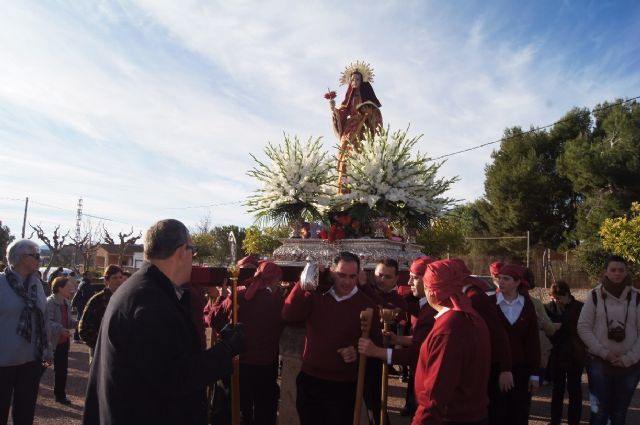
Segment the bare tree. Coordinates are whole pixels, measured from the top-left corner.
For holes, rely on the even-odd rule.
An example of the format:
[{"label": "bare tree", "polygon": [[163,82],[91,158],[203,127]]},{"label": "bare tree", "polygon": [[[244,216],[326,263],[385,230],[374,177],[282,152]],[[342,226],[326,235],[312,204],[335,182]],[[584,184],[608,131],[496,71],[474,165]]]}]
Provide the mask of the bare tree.
[{"label": "bare tree", "polygon": [[128,233],[119,232],[117,236],[120,242],[119,244],[116,244],[114,240],[103,225],[103,238],[105,243],[113,245],[118,249],[118,265],[122,265],[122,260],[125,253],[127,249],[135,244],[142,236],[140,231],[137,236],[132,236],[134,232],[132,227],[130,232]]},{"label": "bare tree", "polygon": [[211,215],[208,211],[207,215],[202,218],[201,219],[195,226],[195,230],[191,232],[194,234],[205,234],[209,233],[212,229],[211,222]]},{"label": "bare tree", "polygon": [[33,230],[29,238],[30,240],[35,233],[38,239],[40,240],[47,246],[51,253],[51,257],[48,264],[43,276],[47,275],[54,261],[64,246],[64,242],[69,235],[69,230],[63,235],[61,236],[59,231],[60,225],[56,226],[54,230],[52,240],[47,237],[45,232],[40,225],[33,226],[29,222],[29,225]]},{"label": "bare tree", "polygon": [[93,227],[90,219],[87,219],[83,224],[83,230],[78,240],[77,236],[72,239],[76,246],[77,252],[81,259],[85,272],[91,266],[91,262],[98,248],[102,238],[99,226]]}]

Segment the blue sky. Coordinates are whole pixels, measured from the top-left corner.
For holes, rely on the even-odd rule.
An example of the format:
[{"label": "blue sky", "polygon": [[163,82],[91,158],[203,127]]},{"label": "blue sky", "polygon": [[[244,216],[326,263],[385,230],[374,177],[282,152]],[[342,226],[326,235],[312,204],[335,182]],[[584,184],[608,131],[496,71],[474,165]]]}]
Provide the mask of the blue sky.
[{"label": "blue sky", "polygon": [[[327,151],[335,146],[326,100],[322,96],[329,87],[344,95],[336,80],[344,66],[357,59],[369,62],[376,72],[374,87],[382,105],[383,121],[393,129],[410,127],[410,135],[424,135],[418,148],[434,157],[499,139],[507,126],[541,126],[554,122],[574,106],[591,108],[604,101],[640,95],[640,7],[636,1],[455,1],[312,2],[131,1],[44,2],[18,0],[3,2],[0,26],[0,220],[16,234],[20,232],[25,196],[30,198],[28,221],[50,230],[58,223],[64,229],[75,229],[75,208],[80,195],[94,227],[101,222],[112,231],[143,230],[158,218],[177,217],[191,227],[208,215],[214,224],[250,225],[254,220],[240,203],[258,186],[245,174],[253,165],[249,152],[261,157],[267,141],[281,143],[284,132],[305,138],[322,136]],[[484,168],[498,144],[450,157],[441,170],[442,177],[461,177],[448,195],[471,201],[483,195]]]}]

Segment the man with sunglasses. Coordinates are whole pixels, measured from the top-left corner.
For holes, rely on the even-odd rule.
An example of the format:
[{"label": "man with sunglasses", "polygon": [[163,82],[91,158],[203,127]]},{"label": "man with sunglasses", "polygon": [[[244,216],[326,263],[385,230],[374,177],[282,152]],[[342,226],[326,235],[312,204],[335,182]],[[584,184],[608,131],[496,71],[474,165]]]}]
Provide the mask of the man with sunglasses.
[{"label": "man with sunglasses", "polygon": [[204,351],[191,316],[190,292],[184,288],[190,279],[194,247],[187,228],[180,221],[170,219],[157,222],[147,231],[144,244],[145,263],[112,297],[102,321],[89,378],[82,424],[207,424],[206,385],[230,374],[232,357],[242,351],[244,343],[244,333],[241,325],[226,327],[221,331],[218,342],[214,347]]},{"label": "man with sunglasses", "polygon": [[7,249],[8,268],[0,275],[0,423],[7,423],[10,406],[14,424],[32,424],[33,420],[40,379],[44,367],[53,360],[47,339],[45,316],[46,299],[42,284],[37,274],[40,263],[39,247],[35,242],[25,239],[13,242]]}]

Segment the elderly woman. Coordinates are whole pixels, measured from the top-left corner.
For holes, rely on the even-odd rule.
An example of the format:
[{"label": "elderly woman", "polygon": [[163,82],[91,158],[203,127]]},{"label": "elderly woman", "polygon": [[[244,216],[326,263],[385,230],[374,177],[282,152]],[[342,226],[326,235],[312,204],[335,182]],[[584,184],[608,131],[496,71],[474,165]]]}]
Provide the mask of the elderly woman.
[{"label": "elderly woman", "polygon": [[14,424],[31,424],[33,420],[40,379],[44,366],[51,360],[46,331],[45,312],[45,295],[37,273],[40,262],[39,246],[32,241],[24,239],[13,242],[7,247],[8,266],[0,276],[0,423],[7,423],[10,406]]},{"label": "elderly woman", "polygon": [[70,345],[71,329],[75,328],[76,323],[71,316],[71,307],[70,300],[74,292],[76,284],[75,279],[68,277],[56,277],[52,283],[52,295],[47,298],[46,314],[51,345],[54,350],[54,394],[56,402],[67,405],[72,403],[66,398],[66,387],[68,364],[68,356]]}]

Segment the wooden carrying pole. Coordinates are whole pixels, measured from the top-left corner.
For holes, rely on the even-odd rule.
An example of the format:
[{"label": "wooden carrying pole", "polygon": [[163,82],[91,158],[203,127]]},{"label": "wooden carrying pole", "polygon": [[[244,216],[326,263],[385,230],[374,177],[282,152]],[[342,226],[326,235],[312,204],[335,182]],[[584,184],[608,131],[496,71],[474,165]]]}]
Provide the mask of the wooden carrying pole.
[{"label": "wooden carrying pole", "polygon": [[[240,391],[239,368],[239,355],[235,355],[232,360],[232,365],[233,369],[231,387],[231,419],[232,425],[240,425]],[[237,309],[238,305],[237,300],[237,285],[239,270],[237,267],[230,267],[229,270],[231,276],[232,290],[232,325],[235,326],[238,322],[238,316]]]},{"label": "wooden carrying pole", "polygon": [[[358,369],[358,375],[356,395],[353,419],[353,425],[360,425],[360,416],[362,405],[366,364],[367,357],[363,355],[360,355]],[[360,316],[362,335],[363,338],[368,338],[370,332],[373,315],[373,308],[368,308],[361,312]]]},{"label": "wooden carrying pole", "polygon": [[[388,382],[389,366],[386,361],[383,361],[382,366],[381,398],[380,421],[380,425],[386,425],[387,421],[387,411],[388,389]],[[400,313],[400,309],[387,309],[383,308],[381,311],[381,319],[383,323],[385,332],[393,331],[393,327],[397,322]],[[384,343],[383,345],[386,349],[389,345],[389,337],[384,335]]]}]

